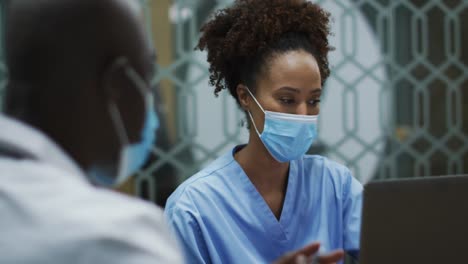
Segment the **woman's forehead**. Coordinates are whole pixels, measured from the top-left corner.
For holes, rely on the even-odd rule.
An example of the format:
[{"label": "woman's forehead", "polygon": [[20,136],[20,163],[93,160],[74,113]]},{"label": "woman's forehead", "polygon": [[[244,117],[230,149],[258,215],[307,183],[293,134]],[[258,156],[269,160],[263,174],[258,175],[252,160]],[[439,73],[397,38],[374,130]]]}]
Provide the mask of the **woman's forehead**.
[{"label": "woman's forehead", "polygon": [[263,86],[274,87],[283,86],[295,88],[321,88],[321,81],[320,70],[317,62],[313,55],[304,51],[293,51],[288,53],[277,54],[268,61],[267,69],[258,77],[260,77],[258,81],[259,86]]}]

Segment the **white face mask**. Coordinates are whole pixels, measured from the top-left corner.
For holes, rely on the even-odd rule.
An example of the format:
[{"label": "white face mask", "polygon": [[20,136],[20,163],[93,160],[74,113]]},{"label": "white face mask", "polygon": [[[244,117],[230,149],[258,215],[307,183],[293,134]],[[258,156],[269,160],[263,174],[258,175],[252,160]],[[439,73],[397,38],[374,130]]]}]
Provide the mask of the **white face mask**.
[{"label": "white face mask", "polygon": [[273,158],[280,162],[286,162],[298,159],[305,154],[317,137],[317,129],[318,115],[300,115],[266,111],[263,108],[248,88],[247,89],[248,92],[265,115],[264,127],[261,135],[259,132],[250,111],[248,112],[257,134]]}]

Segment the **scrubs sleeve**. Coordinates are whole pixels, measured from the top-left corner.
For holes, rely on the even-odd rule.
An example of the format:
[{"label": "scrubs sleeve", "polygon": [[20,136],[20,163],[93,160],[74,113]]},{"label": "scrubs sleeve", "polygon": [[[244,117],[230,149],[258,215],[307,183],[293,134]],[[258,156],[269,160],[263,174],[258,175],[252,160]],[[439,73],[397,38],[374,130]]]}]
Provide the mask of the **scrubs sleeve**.
[{"label": "scrubs sleeve", "polygon": [[344,192],[343,199],[344,197],[343,206],[344,210],[343,214],[344,226],[344,247],[345,251],[352,252],[355,257],[357,257],[359,250],[360,237],[361,221],[362,201],[362,197],[363,189],[362,184],[353,177],[348,170],[345,185]]},{"label": "scrubs sleeve", "polygon": [[206,244],[204,239],[199,225],[197,221],[193,215],[178,208],[173,208],[170,212],[166,212],[166,217],[174,232],[177,236],[184,250],[186,261],[186,263],[211,263]]}]

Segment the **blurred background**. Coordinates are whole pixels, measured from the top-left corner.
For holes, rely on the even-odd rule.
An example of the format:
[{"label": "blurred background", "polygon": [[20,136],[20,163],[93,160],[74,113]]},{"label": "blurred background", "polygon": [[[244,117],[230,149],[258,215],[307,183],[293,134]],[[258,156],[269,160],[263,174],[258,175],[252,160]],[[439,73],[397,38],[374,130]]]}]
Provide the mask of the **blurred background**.
[{"label": "blurred background", "polygon": [[[320,139],[308,152],[324,155],[348,166],[362,183],[377,179],[383,179],[468,173],[468,0],[326,0],[317,2],[330,12],[334,18],[332,44],[336,49],[330,56],[332,74],[324,89],[319,128]],[[208,67],[205,53],[193,51],[199,36],[199,29],[218,9],[228,6],[233,0],[148,0],[141,3],[151,41],[158,53],[158,71],[152,83],[158,87],[157,106],[162,123],[151,160],[144,169],[122,187],[121,191],[142,197],[163,206],[167,198],[179,183],[237,144],[245,143],[248,136],[243,114],[225,91],[217,99],[208,83]],[[0,52],[0,103],[7,74],[3,61],[3,52]],[[0,6],[0,29],[4,27],[3,19],[4,7]]]}]

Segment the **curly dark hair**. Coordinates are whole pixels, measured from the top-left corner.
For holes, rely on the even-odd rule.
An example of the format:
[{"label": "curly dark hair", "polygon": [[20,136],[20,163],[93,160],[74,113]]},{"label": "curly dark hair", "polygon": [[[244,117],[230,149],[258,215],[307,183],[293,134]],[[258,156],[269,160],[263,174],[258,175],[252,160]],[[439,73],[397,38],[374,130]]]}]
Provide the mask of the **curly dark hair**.
[{"label": "curly dark hair", "polygon": [[245,84],[255,92],[256,88],[256,79],[259,73],[267,69],[267,61],[275,55],[296,50],[303,50],[312,54],[317,60],[323,85],[330,74],[328,59],[328,52],[334,49],[329,45],[328,38],[330,34],[330,14],[317,5],[305,0],[236,0],[233,6],[219,11],[215,14],[214,18],[204,25],[201,29],[202,34],[196,49],[208,51],[208,61],[210,65],[210,84],[215,87],[215,96],[223,89],[228,89],[239,104],[236,90],[237,84]]}]

